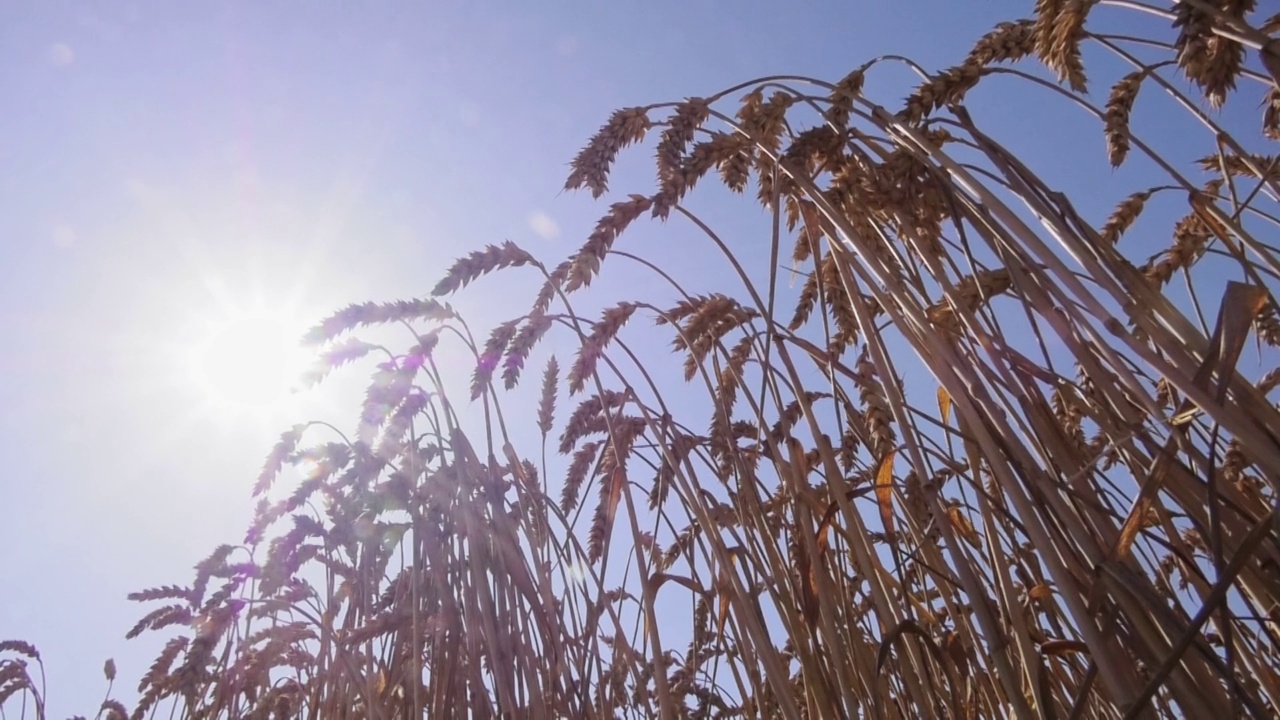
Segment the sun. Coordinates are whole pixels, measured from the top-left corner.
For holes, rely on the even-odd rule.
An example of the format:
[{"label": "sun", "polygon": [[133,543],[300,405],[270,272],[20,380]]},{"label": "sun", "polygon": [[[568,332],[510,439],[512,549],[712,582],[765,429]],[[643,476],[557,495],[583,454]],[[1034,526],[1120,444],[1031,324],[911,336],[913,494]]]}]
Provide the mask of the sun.
[{"label": "sun", "polygon": [[226,305],[200,322],[191,342],[186,346],[181,363],[185,383],[193,392],[202,412],[221,422],[250,420],[268,423],[285,421],[300,408],[299,381],[314,357],[299,344],[306,325],[287,307],[252,302]]}]

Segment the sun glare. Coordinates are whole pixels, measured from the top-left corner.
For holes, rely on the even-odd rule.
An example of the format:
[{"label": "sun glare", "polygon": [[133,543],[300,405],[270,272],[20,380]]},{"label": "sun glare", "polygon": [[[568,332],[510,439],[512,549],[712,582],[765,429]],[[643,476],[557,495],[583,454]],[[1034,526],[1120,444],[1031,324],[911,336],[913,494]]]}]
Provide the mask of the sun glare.
[{"label": "sun glare", "polygon": [[297,408],[299,379],[312,358],[298,343],[306,326],[285,311],[261,305],[225,308],[219,315],[208,319],[197,340],[188,347],[184,364],[188,381],[209,413],[217,420],[228,421],[251,419],[266,421],[283,420]]}]

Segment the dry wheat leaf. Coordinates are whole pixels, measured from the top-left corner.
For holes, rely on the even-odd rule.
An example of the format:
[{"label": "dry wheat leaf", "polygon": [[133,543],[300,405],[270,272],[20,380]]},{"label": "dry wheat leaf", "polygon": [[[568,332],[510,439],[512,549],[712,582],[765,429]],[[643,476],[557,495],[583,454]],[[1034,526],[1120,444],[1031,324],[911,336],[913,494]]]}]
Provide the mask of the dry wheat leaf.
[{"label": "dry wheat leaf", "polygon": [[875,483],[876,495],[885,532],[892,541],[895,536],[893,510],[894,461],[896,456],[896,450],[889,450],[884,456],[877,471]]}]

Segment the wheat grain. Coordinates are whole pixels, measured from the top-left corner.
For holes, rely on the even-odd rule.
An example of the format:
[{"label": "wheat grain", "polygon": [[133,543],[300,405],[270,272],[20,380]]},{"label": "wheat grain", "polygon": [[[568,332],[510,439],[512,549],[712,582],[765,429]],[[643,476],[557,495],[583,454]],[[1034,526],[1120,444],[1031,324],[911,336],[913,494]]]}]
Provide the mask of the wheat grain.
[{"label": "wheat grain", "polygon": [[344,341],[331,345],[322,351],[317,359],[303,375],[299,384],[304,388],[311,388],[318,384],[332,371],[362,358],[379,347],[375,345],[361,341],[355,338],[350,338]]},{"label": "wheat grain", "polygon": [[1262,132],[1265,137],[1272,140],[1280,140],[1280,88],[1272,87],[1264,98],[1263,105]]},{"label": "wheat grain", "polygon": [[746,334],[730,349],[726,362],[716,378],[715,400],[717,412],[731,414],[736,404],[739,385],[744,381],[744,371],[746,364],[751,357],[754,343],[756,339],[752,334]]},{"label": "wheat grain", "polygon": [[840,357],[847,347],[857,342],[859,334],[859,326],[852,302],[845,290],[838,268],[839,259],[833,253],[828,253],[819,267],[821,291],[826,308],[835,321],[837,332],[831,337],[827,351],[834,357]]},{"label": "wheat grain", "polygon": [[665,442],[666,449],[648,496],[650,510],[659,509],[667,500],[671,487],[675,481],[677,468],[688,459],[691,453],[699,446],[703,444],[703,440],[675,430]]},{"label": "wheat grain", "polygon": [[1276,388],[1275,387],[1280,386],[1280,368],[1273,368],[1264,375],[1257,381],[1256,386],[1261,394],[1266,395]]},{"label": "wheat grain", "polygon": [[1200,257],[1213,234],[1199,214],[1193,212],[1178,221],[1173,231],[1174,243],[1163,255],[1149,263],[1144,270],[1148,278],[1157,285],[1165,285],[1175,272],[1188,268]]},{"label": "wheat grain", "polygon": [[108,699],[102,703],[101,709],[105,714],[104,716],[105,720],[128,720],[130,715],[124,705],[118,701],[112,699]]},{"label": "wheat grain", "polygon": [[[1243,68],[1244,48],[1239,42],[1221,36],[1213,32],[1214,21],[1209,14],[1189,3],[1181,2],[1174,5],[1174,27],[1181,29],[1174,45],[1177,55],[1178,65],[1189,78],[1204,91],[1205,96],[1215,108],[1221,107],[1227,96],[1235,87],[1235,81]],[[1230,3],[1234,8],[1234,15],[1243,16],[1243,3]]]},{"label": "wheat grain", "polygon": [[808,176],[813,177],[820,168],[838,165],[844,161],[844,136],[830,126],[822,125],[800,131],[783,154],[783,159],[791,169],[800,169]]},{"label": "wheat grain", "polygon": [[28,642],[24,641],[11,639],[9,640],[0,641],[0,652],[10,652],[18,654],[37,661],[41,660],[40,654],[35,646]]},{"label": "wheat grain", "polygon": [[0,662],[0,704],[2,704],[15,694],[24,690],[29,690],[33,688],[33,684],[26,675],[25,666],[21,661],[6,661]]},{"label": "wheat grain", "polygon": [[620,465],[611,474],[608,482],[602,484],[599,504],[595,512],[589,532],[588,555],[588,563],[595,563],[601,558],[607,546],[616,512],[626,480],[625,469]]},{"label": "wheat grain", "polygon": [[449,306],[433,299],[421,299],[410,301],[400,301],[382,304],[369,302],[350,305],[321,322],[303,337],[304,344],[319,345],[332,341],[342,334],[357,328],[400,321],[409,322],[420,320],[430,320],[441,321],[456,318],[455,314]]},{"label": "wheat grain", "polygon": [[482,276],[501,268],[522,266],[533,261],[532,256],[509,240],[499,245],[487,245],[484,249],[473,252],[455,262],[432,290],[432,295],[439,296],[453,293]]},{"label": "wheat grain", "polygon": [[675,204],[688,192],[694,188],[699,180],[713,168],[721,167],[738,157],[747,147],[748,140],[740,135],[713,131],[709,140],[695,144],[681,171],[678,187],[679,192],[671,197],[664,197],[664,203]]},{"label": "wheat grain", "polygon": [[1132,194],[1118,205],[1099,231],[1099,235],[1103,242],[1109,245],[1115,245],[1119,239],[1133,224],[1144,209],[1146,201],[1150,198],[1152,191],[1147,190]]},{"label": "wheat grain", "polygon": [[807,322],[817,302],[819,295],[819,273],[815,272],[807,275],[791,320],[788,324],[788,329],[793,331],[797,330]]},{"label": "wheat grain", "polygon": [[[770,435],[775,442],[782,443],[790,436],[790,431],[803,415],[803,409],[800,399],[798,398],[785,405],[778,419],[771,429]],[[805,402],[811,405],[818,400],[833,397],[828,393],[811,391],[804,393]]]},{"label": "wheat grain", "polygon": [[567,191],[587,187],[595,199],[607,192],[609,170],[618,153],[624,148],[643,139],[651,124],[645,108],[633,107],[616,111],[608,121],[571,162],[571,172],[564,186]]},{"label": "wheat grain", "polygon": [[1243,176],[1268,181],[1274,181],[1280,178],[1280,157],[1268,155],[1254,154],[1246,158],[1228,152],[1227,154],[1206,156],[1196,162],[1207,171],[1221,174],[1225,168],[1226,174],[1231,177]]},{"label": "wheat grain", "polygon": [[139,602],[173,599],[191,602],[191,592],[190,588],[167,585],[127,594],[127,599]]},{"label": "wheat grain", "polygon": [[1059,18],[1069,0],[1036,0],[1034,8],[1035,20],[1033,28],[1033,33],[1036,52],[1042,56],[1047,56],[1052,50],[1055,29],[1059,22]]},{"label": "wheat grain", "polygon": [[542,388],[539,403],[537,419],[538,426],[544,437],[550,433],[553,426],[559,367],[556,359],[553,355],[548,360],[544,373]]},{"label": "wheat grain", "polygon": [[858,462],[858,447],[870,448],[870,435],[864,414],[842,393],[841,399],[841,408],[844,415],[844,424],[840,431],[841,439],[839,451],[839,459],[843,470],[848,473],[854,472]]},{"label": "wheat grain", "polygon": [[[808,200],[797,200],[789,196],[788,205],[795,208],[797,222],[802,216],[803,222],[793,247],[792,258],[793,266],[798,266],[820,251],[822,240],[826,232],[816,205]],[[790,224],[789,230],[794,228],[794,224]]]},{"label": "wheat grain", "polygon": [[697,132],[707,120],[710,115],[710,105],[705,98],[690,98],[676,106],[667,122],[668,126],[663,132],[656,149],[656,155],[659,184],[664,186],[678,176],[688,144],[694,140]]},{"label": "wheat grain", "polygon": [[780,147],[781,137],[785,127],[785,114],[797,99],[789,93],[781,91],[774,92],[767,101],[763,101],[763,87],[758,87],[743,98],[737,117],[741,130],[750,141],[769,153],[776,153]]},{"label": "wheat grain", "polygon": [[966,64],[973,64],[982,66],[1002,62],[1017,62],[1035,51],[1035,21],[1025,19],[1019,21],[999,23],[994,29],[985,35],[976,43],[966,60]]},{"label": "wheat grain", "polygon": [[[723,295],[717,294],[709,296],[695,295],[679,301],[676,305],[658,315],[655,319],[655,324],[660,326],[670,324],[677,324],[701,311],[704,305],[713,302],[723,302],[727,304],[733,302]],[[676,349],[682,349],[688,346],[682,338],[676,338]]]},{"label": "wheat grain", "polygon": [[612,476],[615,470],[626,471],[629,457],[635,441],[646,430],[646,424],[643,418],[619,415],[612,418],[609,423],[609,438],[600,457],[599,467],[601,474]]},{"label": "wheat grain", "polygon": [[138,636],[144,631],[157,629],[178,624],[188,624],[192,622],[193,615],[190,609],[183,605],[169,605],[151,610],[137,622],[126,635],[126,639],[131,639]]},{"label": "wheat grain", "polygon": [[1132,110],[1142,83],[1146,76],[1146,70],[1139,70],[1127,75],[1114,85],[1107,101],[1104,116],[1104,123],[1108,154],[1112,167],[1119,167],[1124,161],[1130,148],[1129,125]]},{"label": "wheat grain", "polygon": [[[390,414],[375,452],[377,456],[385,458],[396,457],[403,448],[403,441],[410,431],[413,421],[429,406],[430,398],[426,393],[416,390],[411,390]],[[332,472],[332,465],[323,462],[320,466],[325,476]]]},{"label": "wheat grain", "polygon": [[504,362],[504,387],[509,390],[517,385],[526,360],[538,342],[552,326],[552,317],[539,314],[531,317],[510,342]]},{"label": "wheat grain", "polygon": [[1254,321],[1255,330],[1260,338],[1267,344],[1274,347],[1280,347],[1280,318],[1277,317],[1278,313],[1274,303],[1269,303],[1257,316]]},{"label": "wheat grain", "polygon": [[610,343],[639,307],[635,303],[624,302],[604,311],[601,320],[594,324],[589,334],[583,341],[575,361],[567,377],[568,386],[571,395],[582,391],[588,378],[595,373],[596,363]]},{"label": "wheat grain", "polygon": [[568,272],[565,292],[572,292],[590,284],[591,280],[598,272],[603,259],[613,244],[630,223],[651,207],[652,202],[648,197],[633,194],[629,200],[612,204],[610,210],[597,224],[593,232],[574,258]]},{"label": "wheat grain", "polygon": [[186,636],[179,636],[169,640],[143,676],[138,687],[138,693],[148,692],[162,687],[174,660],[188,646],[189,640]]},{"label": "wheat grain", "polygon": [[840,128],[847,127],[855,99],[861,95],[863,86],[865,82],[865,68],[857,68],[838,81],[829,96],[830,105],[827,111],[827,118],[831,123]]},{"label": "wheat grain", "polygon": [[685,381],[693,378],[707,356],[725,335],[760,315],[754,310],[741,306],[736,300],[722,294],[713,294],[708,296],[695,296],[683,301],[657,318],[658,324],[677,323],[682,319],[686,323],[671,341],[675,351],[688,350],[685,360]]},{"label": "wheat grain", "polygon": [[907,98],[905,106],[897,115],[906,122],[919,123],[929,114],[938,109],[947,105],[960,103],[968,91],[974,87],[986,72],[983,67],[974,63],[966,63],[940,72],[918,87],[914,93]]},{"label": "wheat grain", "polygon": [[878,460],[884,458],[896,445],[896,435],[893,429],[891,414],[873,363],[870,360],[868,348],[864,348],[855,365],[855,372],[852,378],[857,386],[871,442],[870,446],[874,455]]},{"label": "wheat grain", "polygon": [[1009,290],[1012,284],[1011,276],[1007,268],[981,271],[975,275],[966,276],[959,281],[945,300],[930,307],[927,312],[929,319],[953,335],[961,335],[957,312],[969,314],[989,303],[992,298]]},{"label": "wheat grain", "polygon": [[1056,73],[1060,81],[1067,82],[1073,91],[1083,93],[1087,91],[1087,81],[1081,56],[1081,44],[1085,36],[1084,26],[1091,9],[1097,4],[1098,0],[1063,0],[1050,26],[1042,27],[1048,39],[1047,48],[1044,34],[1036,40],[1042,61]]},{"label": "wheat grain", "polygon": [[603,393],[589,397],[580,402],[566,422],[560,438],[559,449],[560,455],[572,452],[578,440],[589,434],[592,421],[601,421],[604,413],[620,407],[625,403],[626,397],[623,393],[606,389]]},{"label": "wheat grain", "polygon": [[[471,399],[475,400],[486,392],[494,371],[518,330],[520,318],[501,323],[492,330],[477,359],[471,382]],[[381,378],[376,379],[370,388],[389,387],[396,379],[394,372],[388,372]],[[379,396],[371,392],[369,397],[376,406]]]},{"label": "wheat grain", "polygon": [[726,156],[717,163],[721,178],[726,187],[736,193],[742,193],[745,189],[750,178],[751,160],[751,145],[749,140],[746,136],[738,135],[731,135],[725,144],[733,146],[725,150]]},{"label": "wheat grain", "polygon": [[228,557],[235,551],[234,547],[228,544],[221,544],[211,554],[199,562],[195,567],[196,575],[191,586],[190,602],[192,607],[199,607],[203,602],[209,580],[226,567]]}]

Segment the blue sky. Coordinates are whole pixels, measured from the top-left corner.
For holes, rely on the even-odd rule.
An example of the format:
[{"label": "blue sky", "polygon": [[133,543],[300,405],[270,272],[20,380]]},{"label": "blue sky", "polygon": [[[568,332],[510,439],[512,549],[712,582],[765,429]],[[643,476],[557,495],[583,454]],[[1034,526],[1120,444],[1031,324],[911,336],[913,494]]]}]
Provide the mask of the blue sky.
[{"label": "blue sky", "polygon": [[[241,537],[252,507],[248,489],[276,434],[307,413],[356,414],[349,387],[270,413],[210,402],[183,361],[222,317],[262,304],[307,324],[348,302],[424,295],[457,255],[509,237],[553,265],[579,245],[606,206],[584,194],[560,193],[569,160],[615,108],[706,94],[756,76],[788,72],[833,80],[882,52],[908,55],[929,69],[954,65],[995,22],[1029,15],[1032,1],[952,2],[706,2],[239,2],[195,3],[11,0],[0,12],[0,259],[0,450],[5,460],[0,481],[0,638],[26,638],[41,647],[50,675],[50,716],[93,712],[102,692],[101,661],[114,656],[126,690],[150,662],[155,643],[122,639],[140,613],[126,592],[189,578],[190,567],[218,543]],[[979,118],[1066,189],[1106,165],[1101,132],[1065,105],[1029,108],[1015,128],[1010,97],[996,87]],[[1143,172],[1140,166],[1092,179],[1080,207],[1099,222]],[[459,300],[479,328],[517,312],[493,286],[480,286]],[[892,107],[915,83],[907,74],[889,70],[869,83],[868,93]],[[613,182],[614,193],[650,191],[652,173],[643,152]],[[704,208],[730,231],[755,206],[741,201]],[[1152,126],[1166,140],[1187,128],[1177,120]],[[1159,34],[1162,22],[1131,21]]]}]

